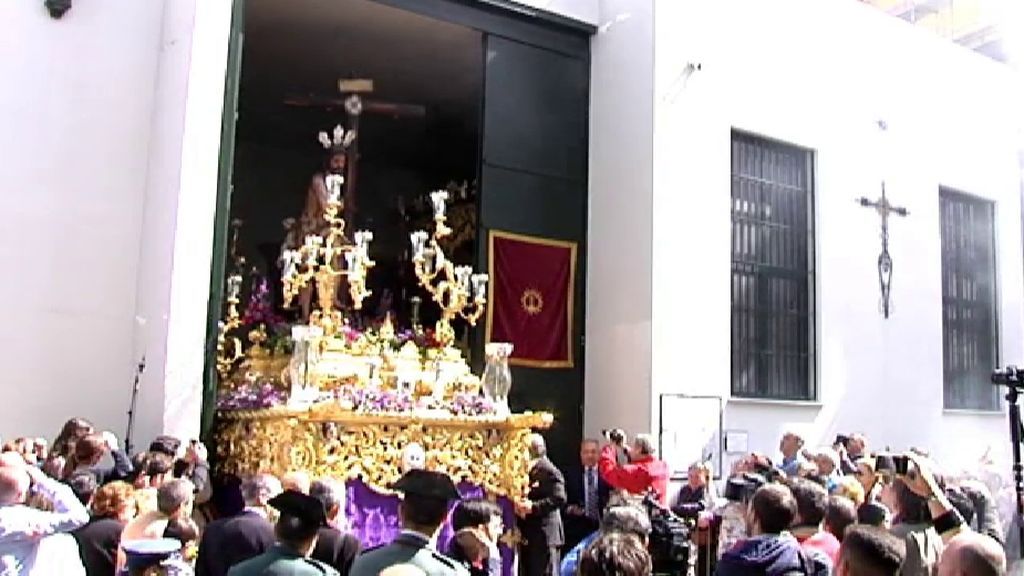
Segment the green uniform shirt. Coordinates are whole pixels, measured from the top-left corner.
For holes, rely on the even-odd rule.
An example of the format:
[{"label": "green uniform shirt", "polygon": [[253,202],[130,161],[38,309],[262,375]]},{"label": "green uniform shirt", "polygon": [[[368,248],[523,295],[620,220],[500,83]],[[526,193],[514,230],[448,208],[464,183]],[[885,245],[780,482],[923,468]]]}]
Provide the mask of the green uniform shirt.
[{"label": "green uniform shirt", "polygon": [[276,546],[263,554],[233,566],[228,572],[228,576],[339,576],[338,572],[332,567],[322,562],[299,555],[280,546]]},{"label": "green uniform shirt", "polygon": [[404,531],[390,544],[366,551],[356,558],[352,566],[349,576],[378,576],[381,571],[388,567],[400,564],[408,564],[420,568],[428,576],[468,576],[468,571],[460,564],[436,551],[424,536]]}]

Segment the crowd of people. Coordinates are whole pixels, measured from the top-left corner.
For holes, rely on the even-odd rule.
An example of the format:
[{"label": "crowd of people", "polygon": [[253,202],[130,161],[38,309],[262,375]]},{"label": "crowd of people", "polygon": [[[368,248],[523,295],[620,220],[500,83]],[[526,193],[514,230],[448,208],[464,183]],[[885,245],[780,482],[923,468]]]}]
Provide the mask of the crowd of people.
[{"label": "crowd of people", "polygon": [[[670,504],[675,514],[692,522],[696,550],[690,564],[694,574],[726,576],[883,576],[998,576],[1007,573],[1007,549],[1003,548],[1010,527],[1002,524],[991,490],[977,478],[939,474],[926,453],[917,449],[907,453],[871,452],[864,435],[839,436],[833,446],[810,450],[798,433],[786,433],[780,441],[781,458],[774,462],[764,455],[751,454],[737,461],[722,486],[721,498],[716,492],[709,465],[701,461],[690,466],[685,483],[670,500],[663,490],[667,466],[650,457],[648,438],[639,437],[626,452],[626,464],[617,454],[625,442],[622,432],[614,431],[596,463],[593,457],[594,441],[584,442],[580,452],[584,470],[597,468],[608,492],[649,493]],[[650,524],[638,521],[629,510],[613,507],[593,519],[601,521],[600,530],[572,544],[561,566],[561,576],[617,573],[632,575],[651,574],[651,558],[642,553],[649,548]],[[601,572],[587,571],[588,560],[604,566]],[[572,522],[577,508],[569,507],[566,520]]]},{"label": "crowd of people", "polygon": [[[348,530],[344,514],[346,495],[344,482],[330,478],[311,479],[303,470],[279,477],[269,474],[211,479],[206,450],[198,441],[183,443],[171,437],[158,437],[145,451],[129,456],[110,432],[96,432],[86,420],[71,419],[51,444],[43,439],[19,438],[4,445],[0,461],[0,576],[43,575],[91,576],[156,575],[242,576],[259,574],[376,575],[396,563],[421,574],[497,576],[503,571],[497,542],[505,530],[502,509],[487,499],[460,499],[451,477],[433,471],[411,470],[392,488],[403,495],[400,511],[402,533],[391,545],[364,552],[358,538]],[[438,548],[434,540],[445,521],[452,526],[453,538]]]},{"label": "crowd of people", "polygon": [[[693,463],[681,488],[672,488],[669,465],[657,457],[652,437],[640,434],[629,443],[621,430],[606,432],[607,442],[584,440],[578,463],[561,470],[548,458],[543,436],[530,436],[528,494],[515,501],[518,571],[525,576],[647,576],[658,566],[652,550],[666,516],[689,525],[693,552],[673,573],[701,576],[996,576],[1006,575],[1005,530],[990,490],[979,480],[940,475],[926,453],[871,452],[863,435],[840,436],[833,446],[810,451],[797,433],[783,436],[778,461],[754,453],[737,461],[717,491],[708,463]],[[0,460],[0,575],[159,575],[242,576],[266,574],[500,576],[506,568],[498,540],[508,534],[501,506],[488,499],[461,499],[452,478],[435,471],[411,468],[392,488],[401,495],[399,518],[402,530],[392,543],[366,551],[345,523],[345,483],[331,478],[312,479],[300,470],[278,478],[270,474],[212,479],[204,445],[161,436],[138,454],[128,455],[111,432],[97,432],[86,420],[71,419],[53,441],[20,438],[4,445]],[[449,542],[436,541],[446,522],[454,532]]]}]

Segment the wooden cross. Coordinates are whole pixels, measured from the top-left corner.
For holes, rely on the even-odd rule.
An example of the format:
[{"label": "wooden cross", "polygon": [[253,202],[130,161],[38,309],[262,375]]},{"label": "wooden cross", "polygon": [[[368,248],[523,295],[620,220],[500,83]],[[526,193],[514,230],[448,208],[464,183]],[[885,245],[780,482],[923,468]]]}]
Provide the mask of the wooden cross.
[{"label": "wooden cross", "polygon": [[888,248],[889,244],[888,227],[890,213],[903,217],[909,216],[909,212],[906,208],[894,206],[889,202],[886,196],[885,184],[883,181],[881,197],[877,201],[872,201],[865,197],[858,199],[858,203],[864,207],[875,208],[881,219],[881,231],[882,249],[877,262],[881,294],[881,305],[884,318],[888,319],[890,314],[890,301],[891,283],[893,263]]}]

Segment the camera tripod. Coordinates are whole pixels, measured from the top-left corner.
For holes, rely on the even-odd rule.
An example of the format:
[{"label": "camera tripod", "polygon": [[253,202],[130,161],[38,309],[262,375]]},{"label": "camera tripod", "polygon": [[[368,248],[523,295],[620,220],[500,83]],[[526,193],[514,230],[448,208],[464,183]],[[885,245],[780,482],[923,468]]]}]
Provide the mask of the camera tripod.
[{"label": "camera tripod", "polygon": [[1021,451],[1022,431],[1024,424],[1022,424],[1020,408],[1018,403],[1020,394],[1024,389],[1024,369],[1012,366],[994,371],[991,379],[993,384],[1006,386],[1008,391],[1006,397],[1008,404],[1009,421],[1013,464],[1013,477],[1016,500],[1016,518],[1021,558],[1024,558],[1024,468],[1021,461]]},{"label": "camera tripod", "polygon": [[140,389],[140,380],[146,368],[146,359],[144,354],[136,368],[132,388],[129,407],[127,414],[128,419],[124,445],[125,453],[131,456],[134,448],[133,442],[134,419],[136,410],[138,394]]}]

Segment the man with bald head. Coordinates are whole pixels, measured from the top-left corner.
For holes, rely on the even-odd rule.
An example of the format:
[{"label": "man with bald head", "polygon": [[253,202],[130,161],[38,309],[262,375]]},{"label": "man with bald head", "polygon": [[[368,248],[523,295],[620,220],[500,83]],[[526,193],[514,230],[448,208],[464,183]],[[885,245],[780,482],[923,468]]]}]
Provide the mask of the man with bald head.
[{"label": "man with bald head", "polygon": [[[71,539],[67,534],[87,523],[89,519],[88,511],[68,486],[61,484],[50,478],[37,468],[11,459],[4,459],[0,464],[0,574],[31,574],[36,563],[37,551],[41,542],[49,542],[51,538]],[[29,507],[26,503],[30,493],[38,495],[52,503],[53,511],[46,511]]]},{"label": "man with bald head", "polygon": [[566,503],[566,489],[563,475],[548,458],[544,438],[538,434],[532,434],[528,441],[528,451],[530,466],[527,500],[516,503],[516,512],[519,517],[519,528],[525,541],[520,562],[520,572],[525,576],[558,576],[560,564],[560,548],[564,543],[563,525],[560,510]]},{"label": "man with bald head", "polygon": [[946,546],[942,555],[939,567],[939,576],[1006,576],[1006,558],[1003,548],[997,541],[986,535],[971,531],[967,531],[955,536]]},{"label": "man with bald head", "polygon": [[802,436],[794,431],[786,431],[780,441],[779,449],[783,456],[779,469],[790,477],[798,475],[801,465],[803,461],[800,454],[805,442]]}]

